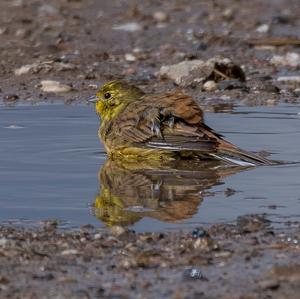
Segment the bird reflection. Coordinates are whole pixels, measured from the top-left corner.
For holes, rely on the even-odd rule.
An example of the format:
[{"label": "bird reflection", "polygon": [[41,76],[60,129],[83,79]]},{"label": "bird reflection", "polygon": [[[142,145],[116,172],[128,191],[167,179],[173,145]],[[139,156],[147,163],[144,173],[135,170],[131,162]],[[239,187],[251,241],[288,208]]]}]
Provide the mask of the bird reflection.
[{"label": "bird reflection", "polygon": [[126,164],[111,160],[107,160],[99,172],[99,180],[100,190],[95,199],[94,206],[94,213],[97,218],[102,221],[108,226],[119,225],[126,226],[134,224],[144,217],[149,217],[168,222],[175,222],[191,218],[196,212],[203,199],[204,192],[217,185],[223,184],[222,178],[236,173],[246,168],[238,167],[229,167],[217,161],[208,161],[196,163],[188,161],[175,161],[167,167],[161,168],[157,166],[147,165]]}]

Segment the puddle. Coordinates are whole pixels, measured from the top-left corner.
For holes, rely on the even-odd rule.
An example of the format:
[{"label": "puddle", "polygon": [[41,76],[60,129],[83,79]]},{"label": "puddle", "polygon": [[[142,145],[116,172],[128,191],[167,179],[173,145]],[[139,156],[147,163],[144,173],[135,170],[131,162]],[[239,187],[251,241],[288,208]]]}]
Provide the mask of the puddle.
[{"label": "puddle", "polygon": [[[66,106],[59,104],[43,104],[35,106],[21,105],[13,107],[0,106],[0,222],[39,221],[45,219],[59,219],[68,227],[76,227],[89,223],[99,227],[114,224],[126,224],[138,231],[160,231],[168,229],[184,229],[199,225],[234,221],[238,216],[255,213],[266,214],[278,227],[286,222],[299,221],[300,215],[300,164],[291,164],[243,170],[225,168],[214,162],[200,165],[176,165],[175,169],[161,171],[147,170],[143,171],[106,161],[106,156],[97,136],[98,120],[92,106],[76,105]],[[227,139],[245,149],[254,151],[265,150],[272,152],[271,159],[291,162],[300,161],[300,105],[284,105],[273,107],[236,107],[232,113],[206,113],[207,124],[225,135]]]}]

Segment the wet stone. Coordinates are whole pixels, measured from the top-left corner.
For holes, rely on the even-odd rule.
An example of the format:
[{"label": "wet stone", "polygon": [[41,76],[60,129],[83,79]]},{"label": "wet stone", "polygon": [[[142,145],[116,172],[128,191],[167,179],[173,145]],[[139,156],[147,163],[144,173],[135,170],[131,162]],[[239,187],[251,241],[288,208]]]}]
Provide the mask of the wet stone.
[{"label": "wet stone", "polygon": [[204,278],[204,277],[200,269],[194,268],[189,268],[191,269],[186,269],[183,273],[183,279],[188,280],[199,280]]}]

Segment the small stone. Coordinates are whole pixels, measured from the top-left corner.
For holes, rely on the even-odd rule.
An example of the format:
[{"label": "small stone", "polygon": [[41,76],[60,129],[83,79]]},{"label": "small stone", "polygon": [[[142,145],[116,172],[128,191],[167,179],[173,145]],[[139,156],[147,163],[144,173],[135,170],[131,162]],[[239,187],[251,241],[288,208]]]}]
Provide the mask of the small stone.
[{"label": "small stone", "polygon": [[192,280],[202,279],[203,277],[201,270],[196,268],[189,268],[191,269],[186,269],[183,274],[183,278],[186,279],[194,279]]},{"label": "small stone", "polygon": [[261,33],[266,33],[270,30],[270,26],[267,24],[263,24],[261,25],[256,28],[257,33],[258,32]]},{"label": "small stone", "polygon": [[266,280],[261,280],[258,282],[259,286],[263,289],[269,289],[273,290],[278,289],[280,285],[278,281],[279,280],[273,279],[264,279]]},{"label": "small stone", "polygon": [[18,100],[19,98],[19,96],[15,94],[9,94],[4,96],[4,101],[9,102],[14,102]]},{"label": "small stone", "polygon": [[111,232],[113,235],[118,237],[119,236],[125,233],[126,231],[127,230],[123,227],[118,225],[115,225],[111,227]]},{"label": "small stone", "polygon": [[51,80],[45,80],[41,81],[41,90],[45,92],[58,93],[63,93],[72,91],[73,88],[69,85],[63,84],[57,81]]},{"label": "small stone", "polygon": [[125,53],[125,60],[129,62],[133,62],[136,61],[136,57],[132,54],[131,53],[127,53],[126,55]]},{"label": "small stone", "polygon": [[62,250],[61,255],[65,256],[63,255],[74,255],[78,254],[78,250],[74,249],[68,249],[63,251]]},{"label": "small stone", "polygon": [[165,12],[161,11],[157,11],[153,13],[153,18],[158,22],[166,22],[168,20],[168,16]]},{"label": "small stone", "polygon": [[102,235],[101,233],[96,233],[94,236],[95,241],[96,240],[101,239]]},{"label": "small stone", "polygon": [[98,85],[96,84],[89,84],[88,87],[89,89],[93,89],[94,90],[98,89]]},{"label": "small stone", "polygon": [[142,27],[139,23],[133,22],[129,22],[127,23],[116,25],[115,24],[112,28],[115,30],[121,30],[129,32],[134,32],[138,31],[142,29]]},{"label": "small stone", "polygon": [[6,245],[8,241],[7,238],[2,237],[0,240],[0,246],[2,247]]},{"label": "small stone", "polygon": [[290,52],[285,55],[275,55],[271,58],[270,62],[275,65],[288,66],[295,67],[300,66],[300,56],[298,53]]},{"label": "small stone", "polygon": [[14,74],[17,76],[19,76],[29,73],[30,71],[38,66],[39,65],[35,63],[33,64],[29,64],[22,66],[21,67],[14,70]]},{"label": "small stone", "polygon": [[203,84],[202,89],[205,91],[213,91],[217,90],[218,87],[216,82],[211,80],[207,81]]}]

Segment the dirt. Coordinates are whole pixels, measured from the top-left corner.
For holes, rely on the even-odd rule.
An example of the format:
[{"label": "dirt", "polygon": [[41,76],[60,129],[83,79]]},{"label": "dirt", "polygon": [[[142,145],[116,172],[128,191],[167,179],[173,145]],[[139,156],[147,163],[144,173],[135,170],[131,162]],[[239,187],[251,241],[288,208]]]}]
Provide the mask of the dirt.
[{"label": "dirt", "polygon": [[57,223],[49,221],[38,227],[30,229],[14,228],[10,226],[2,226],[0,230],[0,298],[179,298],[298,298],[300,287],[300,274],[299,253],[300,229],[299,224],[284,230],[275,230],[263,216],[249,215],[239,218],[236,224],[213,225],[207,228],[196,228],[191,232],[136,233],[117,226],[108,231],[99,231],[91,226],[86,226],[76,231],[62,231],[57,228]]},{"label": "dirt", "polygon": [[[140,86],[148,92],[160,92],[180,87],[195,97],[207,111],[230,111],[235,104],[260,105],[276,105],[282,102],[299,102],[300,80],[296,79],[300,66],[297,60],[300,41],[300,8],[298,0],[257,1],[196,1],[137,1],[55,0],[48,2],[37,0],[2,0],[0,4],[0,98],[8,105],[24,102],[33,103],[44,101],[84,102],[90,96],[94,94],[99,84],[111,79],[125,79]],[[300,236],[299,222],[280,230],[276,229],[261,217],[249,216],[237,220],[237,224],[214,225],[194,232],[136,233],[117,227],[109,231],[96,231],[90,226],[77,231],[60,231],[54,223],[36,228],[20,228],[10,225],[0,226],[0,298],[217,298],[298,298],[300,290],[299,240]],[[203,86],[193,79],[190,84],[179,86],[172,80],[158,75],[161,67],[199,59],[205,61],[218,56],[228,58],[243,69],[246,77],[245,83],[227,78],[209,85],[210,91],[204,91]],[[61,83],[59,92],[49,92],[42,86],[44,80],[53,80]]]},{"label": "dirt", "polygon": [[[297,52],[299,43],[299,16],[300,8],[297,1],[274,1],[271,6],[269,1],[189,1],[90,1],[70,0],[45,2],[37,0],[20,0],[0,2],[0,23],[1,59],[0,63],[1,97],[8,103],[19,101],[29,102],[58,100],[73,101],[85,101],[101,83],[113,79],[125,79],[142,87],[149,92],[170,90],[177,86],[170,80],[164,80],[158,74],[162,66],[198,59],[207,60],[214,57],[228,58],[245,70],[247,89],[237,84],[223,82],[218,90],[202,92],[199,84],[192,83],[183,89],[204,104],[208,103],[213,110],[215,101],[228,105],[235,101],[253,105],[267,104],[274,105],[281,101],[298,101],[300,82],[277,81],[278,74],[294,74],[299,69],[299,64],[285,65],[271,63],[273,56]],[[65,93],[44,92],[41,88],[43,80],[55,80],[72,87],[71,91],[67,88]],[[20,72],[20,67],[32,65],[30,70]]]}]

